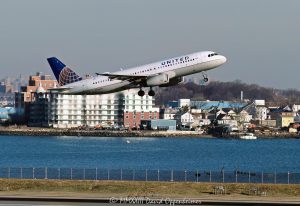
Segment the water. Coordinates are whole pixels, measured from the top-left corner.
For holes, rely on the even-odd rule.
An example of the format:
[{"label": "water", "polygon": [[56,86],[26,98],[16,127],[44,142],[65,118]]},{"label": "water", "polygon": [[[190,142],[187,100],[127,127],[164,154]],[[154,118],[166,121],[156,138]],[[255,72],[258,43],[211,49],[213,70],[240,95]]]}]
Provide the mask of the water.
[{"label": "water", "polygon": [[[99,138],[91,137],[42,137],[20,136],[0,136],[0,167],[46,167],[83,168],[138,169],[142,169],[207,170],[219,171],[223,169],[226,171],[253,171],[300,172],[300,140],[296,139],[264,139],[245,141],[246,140],[224,139],[192,138],[125,138],[103,137]],[[126,140],[130,141],[129,145]]]}]

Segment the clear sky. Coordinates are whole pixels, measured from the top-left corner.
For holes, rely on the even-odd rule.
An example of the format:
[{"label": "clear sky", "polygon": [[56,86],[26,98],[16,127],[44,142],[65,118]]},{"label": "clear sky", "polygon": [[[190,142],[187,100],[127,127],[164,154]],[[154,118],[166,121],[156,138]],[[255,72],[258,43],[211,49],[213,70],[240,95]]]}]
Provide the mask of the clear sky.
[{"label": "clear sky", "polygon": [[38,71],[52,74],[46,60],[47,57],[56,56],[80,74],[110,71],[114,71],[167,58],[204,50],[211,50],[227,56],[228,61],[224,66],[209,72],[210,78],[222,81],[229,81],[238,79],[248,83],[255,83],[265,86],[280,88],[293,88],[300,89],[299,80],[300,23],[300,1],[296,0],[217,0],[213,1],[187,0],[151,0],[147,1],[135,0],[53,0],[49,1],[31,0],[22,1],[12,0],[2,0],[0,7],[0,77],[13,76],[20,74],[33,74]]}]

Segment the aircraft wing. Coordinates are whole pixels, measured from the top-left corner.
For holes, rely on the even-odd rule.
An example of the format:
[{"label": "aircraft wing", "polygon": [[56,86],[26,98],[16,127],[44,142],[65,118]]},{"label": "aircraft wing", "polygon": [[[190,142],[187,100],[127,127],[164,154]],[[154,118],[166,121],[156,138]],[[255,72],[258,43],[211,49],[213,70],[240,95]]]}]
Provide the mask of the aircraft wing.
[{"label": "aircraft wing", "polygon": [[130,82],[139,82],[147,79],[150,76],[140,75],[124,75],[118,74],[104,73],[102,74],[96,73],[97,75],[106,76],[110,78],[111,79],[115,79],[124,81],[125,80],[129,81]]}]

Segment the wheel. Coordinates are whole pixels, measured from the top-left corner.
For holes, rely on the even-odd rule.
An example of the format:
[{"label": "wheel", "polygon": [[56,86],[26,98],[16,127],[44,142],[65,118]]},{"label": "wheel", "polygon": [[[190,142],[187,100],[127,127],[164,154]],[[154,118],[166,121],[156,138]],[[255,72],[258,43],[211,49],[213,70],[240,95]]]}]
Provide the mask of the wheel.
[{"label": "wheel", "polygon": [[208,82],[208,78],[206,78],[208,77],[204,78],[204,82]]},{"label": "wheel", "polygon": [[150,96],[154,96],[155,94],[156,93],[152,90],[149,90],[148,95]]},{"label": "wheel", "polygon": [[145,93],[143,90],[139,90],[138,95],[142,97],[143,95],[144,97]]}]

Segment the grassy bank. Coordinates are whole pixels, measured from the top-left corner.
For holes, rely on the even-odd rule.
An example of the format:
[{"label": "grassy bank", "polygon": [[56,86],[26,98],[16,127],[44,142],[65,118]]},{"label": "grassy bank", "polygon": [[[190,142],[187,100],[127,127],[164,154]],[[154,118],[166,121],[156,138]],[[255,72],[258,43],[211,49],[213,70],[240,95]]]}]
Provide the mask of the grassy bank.
[{"label": "grassy bank", "polygon": [[[0,195],[25,195],[29,193],[37,195],[52,195],[61,196],[65,194],[69,195],[101,197],[144,197],[159,198],[163,197],[176,198],[213,198],[217,197],[226,198],[240,198],[245,199],[252,198],[261,198],[259,195],[249,194],[249,191],[254,188],[258,188],[259,192],[266,192],[266,197],[262,198],[287,198],[300,199],[300,185],[266,184],[236,184],[228,183],[224,184],[218,183],[192,183],[158,182],[119,181],[68,181],[46,180],[30,180],[8,179],[0,179]],[[214,187],[220,185],[224,186],[226,190],[226,195],[216,195],[213,193]]]}]

